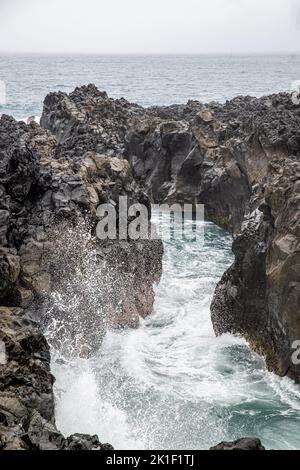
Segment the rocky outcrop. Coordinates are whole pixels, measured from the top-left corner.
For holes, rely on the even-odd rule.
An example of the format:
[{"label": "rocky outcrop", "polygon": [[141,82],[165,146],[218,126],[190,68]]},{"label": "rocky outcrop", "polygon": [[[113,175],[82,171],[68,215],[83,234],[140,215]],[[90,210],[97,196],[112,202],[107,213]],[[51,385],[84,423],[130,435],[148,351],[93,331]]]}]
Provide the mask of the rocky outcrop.
[{"label": "rocky outcrop", "polygon": [[222,142],[225,125],[215,119],[211,111],[204,109],[199,105],[200,110],[196,113],[187,113],[191,120],[152,120],[150,126],[145,124],[133,127],[128,134],[128,158],[132,165],[135,177],[143,184],[156,202],[199,203],[205,204],[206,218],[228,229],[238,230],[250,196],[250,186],[247,174],[242,167],[236,160],[229,149]]},{"label": "rocky outcrop", "polygon": [[218,284],[212,305],[212,318],[217,334],[229,331],[244,335],[256,351],[263,354],[270,369],[282,376],[288,375],[299,382],[299,367],[292,362],[293,342],[299,339],[300,275],[300,228],[299,224],[300,208],[299,204],[300,188],[300,162],[294,157],[271,162],[264,186],[264,198],[257,201],[258,206],[246,219],[241,231],[235,239],[233,245],[235,256],[235,262]]},{"label": "rocky outcrop", "polygon": [[280,94],[262,98],[239,97],[223,105],[213,104],[205,106],[195,102],[182,106],[155,108],[157,118],[146,116],[143,121],[129,130],[127,139],[128,157],[136,177],[157,202],[201,203],[205,205],[206,218],[226,229],[231,230],[234,236],[233,249],[235,256],[235,263],[224,275],[217,288],[212,304],[212,320],[217,335],[227,332],[244,335],[255,350],[264,355],[270,369],[281,375],[287,375],[300,381],[300,370],[292,361],[292,343],[299,338],[300,283],[299,244],[299,208],[300,106],[293,103],[289,94]]},{"label": "rocky outcrop", "polygon": [[227,114],[220,105],[215,105],[215,110],[211,110],[196,102],[189,102],[186,106],[158,107],[144,109],[128,102],[124,99],[113,100],[92,85],[76,89],[69,95],[62,93],[50,93],[45,100],[41,124],[55,135],[59,143],[55,152],[56,156],[62,155],[66,158],[74,159],[86,152],[104,152],[113,156],[128,159],[132,168],[134,178],[155,202],[169,201],[184,202],[194,202],[200,199],[206,205],[207,217],[224,227],[239,229],[251,191],[251,187],[246,170],[233,154],[231,147],[222,144],[229,139],[236,125],[229,126]]},{"label": "rocky outcrop", "polygon": [[[120,194],[128,197],[128,203],[149,203],[147,197],[133,180],[128,162],[92,151],[69,155],[64,153],[54,135],[33,122],[27,125],[7,116],[1,116],[0,125],[0,309],[1,375],[0,398],[1,446],[6,449],[17,448],[43,449],[54,448],[102,448],[98,438],[76,435],[66,439],[55,428],[54,415],[53,378],[50,372],[50,357],[48,345],[43,335],[44,326],[55,320],[56,325],[63,326],[65,334],[46,337],[48,341],[63,354],[91,355],[98,348],[106,328],[136,326],[141,316],[151,313],[154,297],[153,284],[159,280],[161,272],[162,242],[148,240],[133,242],[126,239],[114,242],[98,240],[95,234],[97,220],[96,209],[101,202],[117,205]],[[65,304],[56,302],[55,293],[66,292]],[[89,258],[84,262],[78,254],[81,250]]]},{"label": "rocky outcrop", "polygon": [[212,450],[220,450],[225,451],[223,450],[240,451],[258,451],[265,450],[259,439],[253,438],[243,438],[237,440],[233,442],[223,442],[209,449]]},{"label": "rocky outcrop", "polygon": [[63,450],[93,449],[98,450],[112,448],[107,444],[101,444],[97,436],[73,435],[65,439],[55,426],[53,388],[54,378],[50,371],[50,354],[49,347],[40,329],[40,325],[29,318],[25,311],[19,308],[0,307],[0,342],[1,346],[0,363],[0,450]]},{"label": "rocky outcrop", "polygon": [[119,156],[125,153],[125,138],[130,119],[134,116],[141,116],[146,112],[142,108],[123,99],[117,100],[109,98],[106,92],[99,91],[95,86],[90,84],[76,89],[68,95],[61,92],[51,93],[45,98],[43,112],[41,119],[41,126],[50,130],[57,139],[59,144],[56,150],[56,154],[63,154],[65,158],[81,157],[86,151],[92,151],[102,154]]}]

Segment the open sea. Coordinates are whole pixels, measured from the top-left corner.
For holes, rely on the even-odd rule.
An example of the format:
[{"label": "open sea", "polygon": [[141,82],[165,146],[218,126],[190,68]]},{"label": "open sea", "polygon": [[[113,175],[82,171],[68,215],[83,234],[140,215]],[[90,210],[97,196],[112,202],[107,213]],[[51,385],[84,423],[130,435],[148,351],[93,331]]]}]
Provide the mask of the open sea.
[{"label": "open sea", "polygon": [[295,81],[300,80],[300,55],[240,56],[183,55],[147,56],[134,55],[126,56],[74,56],[36,55],[26,56],[1,55],[0,60],[0,78],[6,85],[7,105],[0,105],[0,113],[10,114],[20,119],[33,115],[41,116],[44,97],[51,91],[59,91],[70,92],[77,86],[93,82],[99,89],[107,91],[110,96],[117,98],[123,97],[144,106],[184,103],[191,99],[205,102],[214,101],[223,102],[238,95],[260,96],[281,91],[289,91]]}]

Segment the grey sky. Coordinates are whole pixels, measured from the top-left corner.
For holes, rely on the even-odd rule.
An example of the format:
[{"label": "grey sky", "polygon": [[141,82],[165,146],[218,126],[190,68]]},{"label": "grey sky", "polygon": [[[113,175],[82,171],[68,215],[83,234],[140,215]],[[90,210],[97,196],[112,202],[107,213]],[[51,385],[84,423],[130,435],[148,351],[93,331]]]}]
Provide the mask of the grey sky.
[{"label": "grey sky", "polygon": [[0,0],[0,51],[8,52],[97,53],[204,53],[273,52],[300,51],[300,0]]}]

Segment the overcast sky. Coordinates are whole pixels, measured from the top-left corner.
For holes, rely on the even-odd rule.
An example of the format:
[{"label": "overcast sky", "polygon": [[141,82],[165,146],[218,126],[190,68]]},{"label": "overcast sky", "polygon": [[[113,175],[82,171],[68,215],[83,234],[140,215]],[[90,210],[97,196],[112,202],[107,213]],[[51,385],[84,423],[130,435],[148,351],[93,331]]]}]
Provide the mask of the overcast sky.
[{"label": "overcast sky", "polygon": [[300,0],[0,0],[0,52],[93,53],[190,53],[293,52],[300,51]]}]

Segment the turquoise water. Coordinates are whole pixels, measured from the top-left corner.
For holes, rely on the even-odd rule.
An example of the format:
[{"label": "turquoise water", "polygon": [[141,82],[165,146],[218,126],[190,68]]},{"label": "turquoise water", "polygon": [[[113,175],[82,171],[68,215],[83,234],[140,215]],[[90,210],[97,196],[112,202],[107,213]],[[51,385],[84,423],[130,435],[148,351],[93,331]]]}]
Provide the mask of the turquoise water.
[{"label": "turquoise water", "polygon": [[0,113],[9,113],[20,119],[33,115],[41,116],[43,99],[51,91],[60,91],[70,92],[77,86],[93,82],[101,89],[105,90],[113,97],[125,97],[129,100],[145,106],[179,103],[186,103],[190,98],[206,102],[214,100],[224,101],[240,94],[259,96],[276,92],[290,90],[292,82],[300,79],[300,55],[254,56],[214,56],[210,55],[194,56],[177,55],[161,56],[48,56],[1,55],[0,60],[0,80],[5,81],[7,90],[7,104],[0,107]]},{"label": "turquoise water", "polygon": [[224,271],[232,263],[231,237],[213,224],[205,223],[205,243],[174,240],[165,243],[162,280],[156,289],[156,297],[153,314],[141,323],[140,328],[121,332],[108,331],[101,349],[97,355],[89,360],[79,359],[63,364],[55,362],[60,352],[53,352],[53,371],[56,377],[57,424],[66,435],[75,432],[97,433],[103,441],[111,442],[117,449],[206,449],[223,440],[230,440],[245,436],[258,436],[268,449],[300,449],[300,388],[288,379],[280,379],[266,370],[263,360],[251,351],[243,339],[227,335],[215,338],[210,318],[210,305],[215,285]]}]

